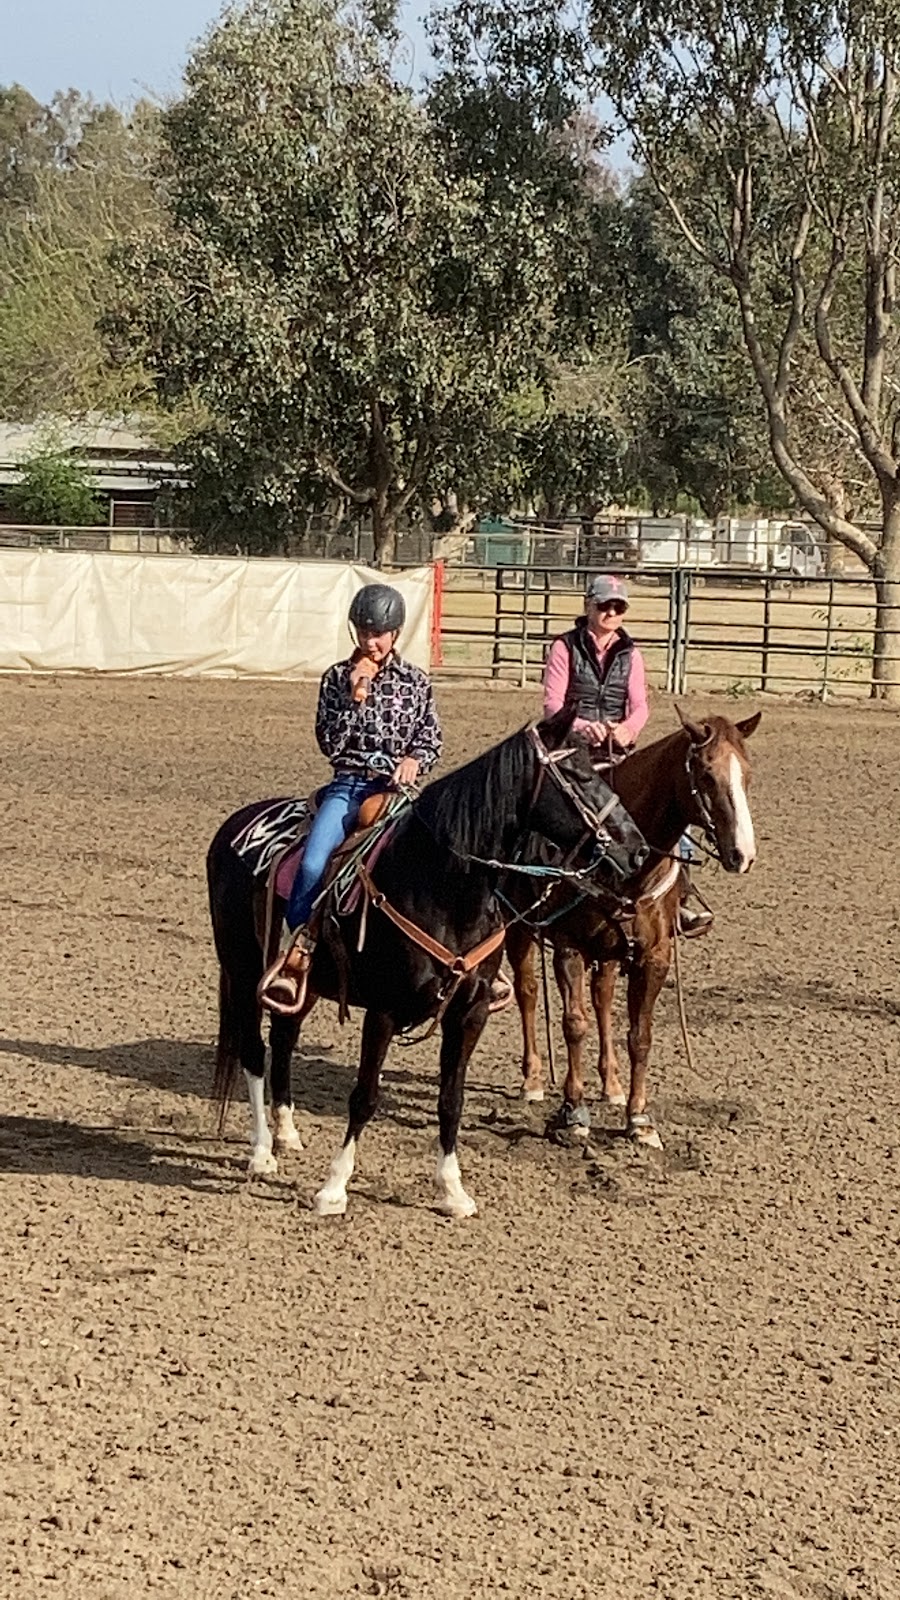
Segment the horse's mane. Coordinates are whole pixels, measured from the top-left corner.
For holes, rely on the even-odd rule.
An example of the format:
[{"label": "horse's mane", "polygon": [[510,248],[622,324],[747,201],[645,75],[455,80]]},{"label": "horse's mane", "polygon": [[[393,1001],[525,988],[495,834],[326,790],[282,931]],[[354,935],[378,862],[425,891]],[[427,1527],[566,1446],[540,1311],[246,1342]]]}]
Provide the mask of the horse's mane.
[{"label": "horse's mane", "polygon": [[430,784],[414,803],[413,813],[438,841],[460,855],[482,853],[491,840],[498,846],[506,828],[513,819],[529,762],[529,751],[523,729],[445,777]]}]

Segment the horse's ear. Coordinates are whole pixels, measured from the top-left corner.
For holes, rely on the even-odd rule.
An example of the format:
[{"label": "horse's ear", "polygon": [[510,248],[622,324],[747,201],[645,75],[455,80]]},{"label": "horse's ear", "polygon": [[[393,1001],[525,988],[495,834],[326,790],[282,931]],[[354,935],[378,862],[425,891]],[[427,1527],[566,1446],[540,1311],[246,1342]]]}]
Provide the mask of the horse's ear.
[{"label": "horse's ear", "polygon": [[692,743],[698,747],[708,743],[712,735],[709,726],[705,724],[698,724],[687,717],[682,711],[680,706],[676,704],[675,709],[682,726],[688,734]]},{"label": "horse's ear", "polygon": [[545,747],[551,750],[560,748],[566,744],[571,734],[572,725],[575,719],[575,710],[563,708],[551,716],[540,721],[537,726],[537,730]]},{"label": "horse's ear", "polygon": [[762,712],[760,711],[752,716],[734,724],[738,731],[744,739],[748,739],[755,731],[761,720]]}]

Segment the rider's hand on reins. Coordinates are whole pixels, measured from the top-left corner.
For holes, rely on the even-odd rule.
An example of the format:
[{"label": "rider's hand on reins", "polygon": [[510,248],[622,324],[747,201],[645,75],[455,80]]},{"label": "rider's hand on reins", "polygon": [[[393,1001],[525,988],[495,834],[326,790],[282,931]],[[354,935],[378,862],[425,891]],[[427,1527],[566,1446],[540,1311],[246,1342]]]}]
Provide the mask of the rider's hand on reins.
[{"label": "rider's hand on reins", "polygon": [[391,776],[392,783],[399,788],[413,787],[418,781],[420,762],[416,759],[408,756],[401,759],[395,768]]}]

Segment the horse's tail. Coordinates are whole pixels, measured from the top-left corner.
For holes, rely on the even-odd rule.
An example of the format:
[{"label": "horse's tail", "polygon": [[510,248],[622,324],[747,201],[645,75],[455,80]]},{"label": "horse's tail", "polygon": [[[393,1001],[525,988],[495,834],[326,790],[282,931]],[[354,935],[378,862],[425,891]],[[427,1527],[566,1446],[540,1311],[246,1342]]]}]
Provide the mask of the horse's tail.
[{"label": "horse's tail", "polygon": [[218,1105],[218,1131],[222,1134],[241,1063],[242,1052],[259,1033],[259,1013],[255,990],[262,972],[262,956],[255,929],[253,879],[231,847],[231,834],[245,813],[239,813],[220,828],[206,855],[210,913],[219,967],[219,1022],[212,1092]]},{"label": "horse's tail", "polygon": [[218,1135],[222,1136],[240,1065],[239,1045],[240,1032],[231,979],[225,967],[220,964],[219,983],[219,1023],[213,1082],[213,1095],[218,1107]]}]

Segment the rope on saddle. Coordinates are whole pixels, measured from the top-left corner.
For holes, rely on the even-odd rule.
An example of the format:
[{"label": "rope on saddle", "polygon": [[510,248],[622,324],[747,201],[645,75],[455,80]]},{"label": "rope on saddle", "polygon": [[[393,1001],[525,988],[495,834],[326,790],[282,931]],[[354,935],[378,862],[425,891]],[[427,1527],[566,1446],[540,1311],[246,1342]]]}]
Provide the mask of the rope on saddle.
[{"label": "rope on saddle", "polygon": [[677,918],[673,932],[676,989],[680,1026],[689,1070],[696,1075],[696,1069],[688,1029],[683,991],[680,960],[680,945],[682,936],[679,932]]}]

